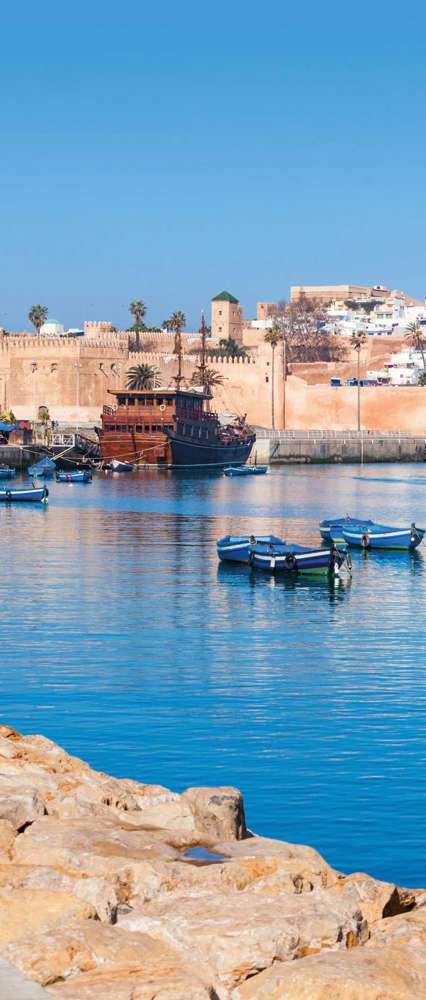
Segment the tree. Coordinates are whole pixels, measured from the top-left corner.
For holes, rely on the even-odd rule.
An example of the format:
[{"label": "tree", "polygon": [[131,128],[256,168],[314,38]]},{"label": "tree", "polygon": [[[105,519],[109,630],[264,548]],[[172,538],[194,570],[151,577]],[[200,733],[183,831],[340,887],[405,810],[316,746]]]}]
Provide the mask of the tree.
[{"label": "tree", "polygon": [[424,371],[419,374],[418,378],[417,385],[421,386],[425,386],[426,384],[426,371]]},{"label": "tree", "polygon": [[359,433],[361,427],[361,408],[360,375],[360,352],[362,347],[367,342],[367,337],[364,331],[359,330],[359,331],[352,334],[350,342],[352,349],[357,352],[357,428]]},{"label": "tree", "polygon": [[28,314],[28,318],[37,331],[38,336],[39,335],[41,326],[45,323],[48,317],[48,308],[39,304],[38,304],[31,307]]},{"label": "tree", "polygon": [[407,326],[407,334],[405,335],[409,344],[415,348],[421,354],[424,372],[426,369],[425,346],[424,330],[418,319]]},{"label": "tree", "polygon": [[210,394],[214,387],[223,385],[224,380],[224,376],[216,370],[206,367],[203,372],[201,369],[195,369],[191,378],[191,384],[197,386],[203,386],[206,392]]},{"label": "tree", "polygon": [[270,330],[265,335],[264,341],[270,344],[272,351],[271,378],[271,423],[272,429],[275,429],[275,349],[282,339],[282,332],[278,323],[274,322]]},{"label": "tree", "polygon": [[134,319],[134,323],[131,329],[136,333],[135,342],[135,347],[136,351],[140,351],[140,331],[144,330],[145,326],[143,322],[143,319],[146,314],[147,309],[143,300],[133,300],[129,306],[129,311]]},{"label": "tree", "polygon": [[327,325],[329,318],[322,303],[302,295],[297,301],[288,303],[281,300],[274,318],[280,329],[285,343],[289,361],[300,362],[334,361],[341,360],[346,357],[346,347],[341,338],[329,332]]},{"label": "tree", "polygon": [[148,364],[140,364],[129,369],[126,376],[127,389],[136,390],[150,389],[155,387],[155,383],[160,374],[158,369]]},{"label": "tree", "polygon": [[219,347],[216,353],[230,357],[248,357],[248,350],[243,346],[238,344],[232,336],[227,338],[221,338],[219,341]]}]

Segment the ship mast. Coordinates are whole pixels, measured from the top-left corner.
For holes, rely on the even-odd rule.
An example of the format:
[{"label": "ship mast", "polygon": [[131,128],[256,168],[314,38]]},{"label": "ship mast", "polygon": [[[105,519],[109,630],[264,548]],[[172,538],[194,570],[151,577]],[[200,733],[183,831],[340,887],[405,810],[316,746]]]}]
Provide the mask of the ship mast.
[{"label": "ship mast", "polygon": [[200,379],[203,388],[203,392],[206,393],[207,392],[206,381],[205,375],[207,366],[206,365],[206,328],[204,316],[204,311],[202,311],[201,316],[201,322],[200,331],[201,339],[201,349],[200,362],[198,366],[200,373],[201,378]]}]

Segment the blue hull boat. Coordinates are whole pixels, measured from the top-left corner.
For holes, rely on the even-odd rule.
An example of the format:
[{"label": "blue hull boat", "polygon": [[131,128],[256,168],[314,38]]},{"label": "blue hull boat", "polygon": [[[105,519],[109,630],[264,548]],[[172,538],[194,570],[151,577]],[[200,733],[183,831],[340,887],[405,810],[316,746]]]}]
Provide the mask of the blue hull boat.
[{"label": "blue hull boat", "polygon": [[252,466],[230,467],[224,469],[224,475],[229,477],[242,476],[263,475],[268,472],[268,466],[264,465],[260,465],[258,466]]},{"label": "blue hull boat", "polygon": [[343,534],[343,527],[353,528],[373,526],[374,522],[367,519],[352,518],[349,514],[343,517],[338,517],[331,519],[321,521],[319,527],[322,539],[327,542],[334,541],[344,541]]},{"label": "blue hull boat", "polygon": [[11,467],[5,466],[0,466],[0,480],[6,480],[14,478],[16,475],[16,469]]},{"label": "blue hull boat", "polygon": [[276,536],[272,535],[254,536],[231,536],[229,535],[224,537],[217,542],[217,552],[219,557],[222,561],[249,564],[250,558],[251,545],[256,543],[257,541],[269,544],[283,544],[282,540]]},{"label": "blue hull boat", "polygon": [[274,573],[284,571],[296,573],[322,574],[327,573],[332,574],[336,573],[345,560],[345,556],[333,546],[329,549],[320,548],[314,549],[295,544],[267,544],[260,542],[250,547],[250,560],[255,568],[265,571]]},{"label": "blue hull boat", "polygon": [[82,471],[64,472],[56,472],[56,482],[62,482],[71,483],[82,482],[87,483],[92,481],[92,474],[91,470],[80,470]]},{"label": "blue hull boat", "polygon": [[35,502],[48,503],[49,490],[44,486],[40,488],[33,487],[27,489],[9,490],[11,489],[0,490],[0,502],[12,503],[13,502]]},{"label": "blue hull boat", "polygon": [[400,528],[382,525],[371,522],[367,522],[360,526],[351,525],[342,529],[342,535],[347,544],[365,549],[379,549],[412,550],[417,548],[423,539],[426,530],[417,528],[414,523],[408,528]]},{"label": "blue hull boat", "polygon": [[56,464],[53,459],[46,456],[39,461],[28,468],[28,474],[33,478],[53,479],[56,468]]}]

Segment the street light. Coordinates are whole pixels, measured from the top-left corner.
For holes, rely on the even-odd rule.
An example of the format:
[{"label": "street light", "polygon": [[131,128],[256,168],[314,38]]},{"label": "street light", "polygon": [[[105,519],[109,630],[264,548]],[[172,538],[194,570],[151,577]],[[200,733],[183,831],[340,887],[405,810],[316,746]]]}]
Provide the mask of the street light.
[{"label": "street light", "polygon": [[78,411],[80,407],[80,372],[81,364],[78,360],[76,363],[75,361],[76,377],[76,400],[77,418],[76,429],[78,429],[79,425],[78,419],[79,415]]},{"label": "street light", "polygon": [[[360,352],[362,347],[366,342],[367,338],[365,332],[361,330],[353,333],[351,337],[351,343],[352,347],[357,353],[357,429],[359,434],[361,431],[361,409],[360,376]],[[363,459],[363,442],[361,438],[361,462]]]}]

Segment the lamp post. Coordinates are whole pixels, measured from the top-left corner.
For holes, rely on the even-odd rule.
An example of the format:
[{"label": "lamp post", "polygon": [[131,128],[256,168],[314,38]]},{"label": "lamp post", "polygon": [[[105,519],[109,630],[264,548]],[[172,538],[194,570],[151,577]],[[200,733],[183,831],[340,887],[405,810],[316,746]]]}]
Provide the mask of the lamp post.
[{"label": "lamp post", "polygon": [[33,361],[31,364],[31,370],[33,374],[33,401],[34,417],[35,421],[37,416],[36,407],[36,374],[38,366],[37,361]]},{"label": "lamp post", "polygon": [[352,334],[351,339],[352,348],[357,352],[357,429],[360,436],[361,464],[363,461],[363,438],[361,434],[361,414],[360,369],[360,352],[367,339],[364,331],[360,330]]},{"label": "lamp post", "polygon": [[80,407],[80,372],[81,364],[78,360],[76,363],[75,361],[76,377],[76,400],[77,418],[76,429],[78,429],[79,425],[78,417],[80,416],[78,412]]}]

